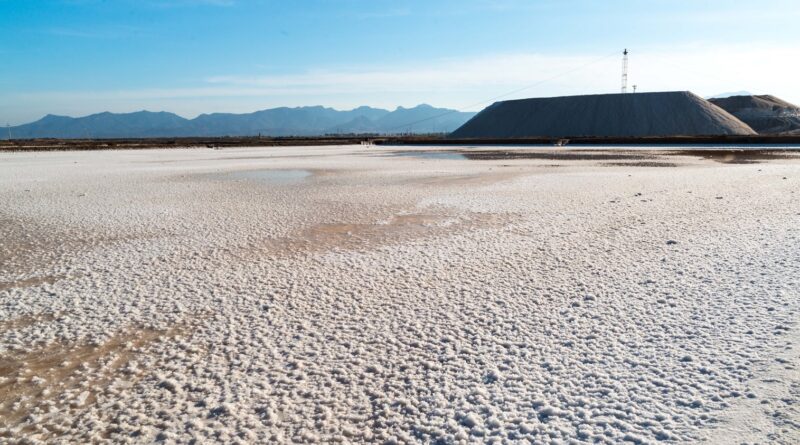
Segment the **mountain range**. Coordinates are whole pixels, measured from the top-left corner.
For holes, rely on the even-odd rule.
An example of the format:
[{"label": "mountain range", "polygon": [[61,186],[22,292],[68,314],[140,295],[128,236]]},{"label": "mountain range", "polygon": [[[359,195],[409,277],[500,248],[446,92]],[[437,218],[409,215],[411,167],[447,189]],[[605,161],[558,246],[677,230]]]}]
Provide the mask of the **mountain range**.
[{"label": "mountain range", "polygon": [[187,119],[172,113],[143,111],[128,113],[115,113],[105,112],[77,118],[53,115],[48,115],[32,123],[11,127],[12,137],[16,139],[37,138],[132,138],[163,137],[276,136],[310,136],[332,134],[354,134],[435,133],[452,132],[476,114],[422,104],[412,108],[399,107],[393,111],[365,106],[345,111],[319,106],[289,108],[283,107],[242,114],[220,113],[202,114],[192,119]]}]

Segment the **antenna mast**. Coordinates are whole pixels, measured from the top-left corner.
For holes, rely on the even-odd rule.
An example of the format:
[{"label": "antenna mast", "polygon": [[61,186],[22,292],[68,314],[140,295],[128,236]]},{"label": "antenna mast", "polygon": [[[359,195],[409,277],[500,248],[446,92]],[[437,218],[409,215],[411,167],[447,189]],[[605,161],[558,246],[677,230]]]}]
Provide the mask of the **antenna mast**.
[{"label": "antenna mast", "polygon": [[627,93],[628,73],[628,53],[627,49],[624,49],[623,54],[622,69],[621,92],[623,94]]}]

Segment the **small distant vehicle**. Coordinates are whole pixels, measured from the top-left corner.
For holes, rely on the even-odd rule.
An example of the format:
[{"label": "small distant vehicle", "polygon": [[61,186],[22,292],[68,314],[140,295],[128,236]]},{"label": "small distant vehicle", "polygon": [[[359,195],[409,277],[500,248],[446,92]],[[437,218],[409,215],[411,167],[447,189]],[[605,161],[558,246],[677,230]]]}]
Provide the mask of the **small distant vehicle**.
[{"label": "small distant vehicle", "polygon": [[569,139],[558,139],[558,140],[554,142],[554,145],[558,147],[566,146],[569,142]]}]

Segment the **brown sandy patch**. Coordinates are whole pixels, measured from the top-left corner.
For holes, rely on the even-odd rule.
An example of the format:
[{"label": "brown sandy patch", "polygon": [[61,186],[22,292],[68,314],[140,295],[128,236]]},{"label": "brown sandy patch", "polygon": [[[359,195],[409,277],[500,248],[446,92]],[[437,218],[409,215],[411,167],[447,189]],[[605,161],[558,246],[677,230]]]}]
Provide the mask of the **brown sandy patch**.
[{"label": "brown sandy patch", "polygon": [[485,171],[472,174],[442,174],[408,178],[400,183],[415,186],[440,186],[444,187],[453,186],[459,187],[464,186],[481,186],[490,185],[510,180],[523,175],[523,172],[509,171],[506,168],[515,166],[507,165],[499,166],[494,170],[487,172]]},{"label": "brown sandy patch", "polygon": [[24,328],[38,323],[51,321],[57,318],[61,314],[55,313],[46,314],[28,315],[9,320],[0,321],[0,332],[8,330]]},{"label": "brown sandy patch", "polygon": [[64,275],[46,275],[48,276],[31,277],[31,278],[9,281],[0,281],[0,291],[13,288],[21,288],[38,286],[44,284],[51,284],[57,281],[68,278]]},{"label": "brown sandy patch", "polygon": [[445,175],[429,176],[418,178],[413,178],[403,181],[403,183],[414,185],[428,186],[467,185],[475,184],[477,185],[493,183],[489,176],[476,174],[477,175]]},{"label": "brown sandy patch", "polygon": [[[165,331],[149,329],[137,329],[118,334],[101,345],[74,345],[56,344],[37,351],[18,354],[10,354],[0,358],[0,427],[8,428],[28,422],[31,415],[41,415],[66,409],[83,409],[95,403],[97,396],[116,378],[122,377],[131,381],[139,379],[141,375],[125,368],[150,345],[159,340],[173,338],[183,333],[183,327],[176,327]],[[31,430],[30,425],[22,430]]]},{"label": "brown sandy patch", "polygon": [[3,264],[3,272],[7,273],[31,271],[35,271],[39,265],[50,263],[59,256],[60,250],[64,248],[64,244],[58,242],[51,232],[43,229],[34,224],[14,218],[0,216],[0,264]]},{"label": "brown sandy patch", "polygon": [[128,241],[152,238],[156,237],[139,234],[128,234],[121,236],[111,234],[93,233],[50,227],[28,220],[0,214],[0,266],[0,291],[16,287],[29,287],[56,282],[67,277],[63,275],[52,275],[42,272],[65,259],[101,246],[109,246]]},{"label": "brown sandy patch", "polygon": [[396,214],[385,220],[376,220],[369,222],[360,222],[322,223],[299,230],[288,237],[266,240],[259,245],[244,249],[248,256],[262,253],[272,256],[284,257],[318,253],[335,250],[364,251],[390,245],[431,237],[450,235],[472,229],[500,226],[506,224],[512,216],[486,213],[474,213],[458,215],[430,213]]}]

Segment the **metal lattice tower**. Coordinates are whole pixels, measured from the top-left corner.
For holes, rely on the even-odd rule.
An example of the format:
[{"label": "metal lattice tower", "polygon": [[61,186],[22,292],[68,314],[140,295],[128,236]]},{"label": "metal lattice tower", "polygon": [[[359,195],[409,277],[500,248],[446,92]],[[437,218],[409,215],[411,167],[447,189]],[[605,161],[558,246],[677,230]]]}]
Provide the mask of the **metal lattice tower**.
[{"label": "metal lattice tower", "polygon": [[622,69],[621,92],[623,94],[627,93],[628,73],[628,53],[627,49],[624,49],[623,54]]}]

